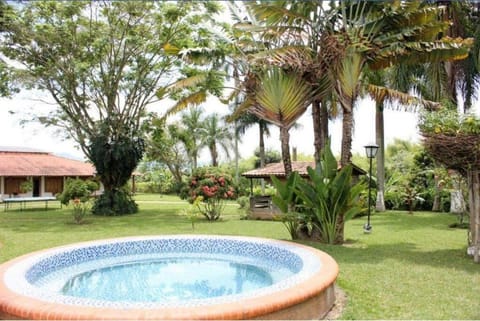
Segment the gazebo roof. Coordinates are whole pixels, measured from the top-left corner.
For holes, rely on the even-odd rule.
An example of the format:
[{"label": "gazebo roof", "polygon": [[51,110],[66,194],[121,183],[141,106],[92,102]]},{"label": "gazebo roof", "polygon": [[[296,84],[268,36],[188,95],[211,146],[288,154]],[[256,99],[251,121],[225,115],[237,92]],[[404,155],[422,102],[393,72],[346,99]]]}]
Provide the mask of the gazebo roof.
[{"label": "gazebo roof", "polygon": [[[265,167],[252,170],[242,173],[241,175],[247,178],[270,178],[270,176],[275,176],[280,178],[285,177],[285,174],[283,162],[278,163],[271,163],[266,165]],[[297,172],[303,177],[307,177],[308,175],[307,168],[310,167],[315,168],[315,161],[292,161],[292,171]],[[366,171],[357,166],[353,164],[353,175],[359,176],[360,175],[365,175]],[[338,164],[338,169],[342,168]]]},{"label": "gazebo roof", "polygon": [[95,176],[95,169],[93,165],[85,162],[57,156],[47,152],[28,149],[15,150],[11,148],[4,148],[0,147],[0,176],[83,176]]}]

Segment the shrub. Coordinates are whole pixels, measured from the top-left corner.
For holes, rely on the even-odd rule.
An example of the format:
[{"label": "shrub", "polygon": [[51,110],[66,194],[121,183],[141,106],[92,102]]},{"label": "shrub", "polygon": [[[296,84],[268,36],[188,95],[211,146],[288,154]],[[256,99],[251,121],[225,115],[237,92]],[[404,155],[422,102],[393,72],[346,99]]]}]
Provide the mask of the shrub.
[{"label": "shrub", "polygon": [[[343,242],[343,230],[345,222],[359,213],[361,209],[355,205],[360,192],[365,188],[361,183],[353,185],[351,181],[352,173],[351,165],[345,166],[338,172],[337,163],[328,145],[324,150],[320,164],[316,169],[308,168],[309,179],[303,179],[296,171],[290,175],[286,183],[282,183],[277,179],[272,178],[279,193],[272,201],[285,213],[289,214],[289,217],[299,221],[290,222],[287,226],[291,235],[291,228],[296,228],[296,235],[302,234],[312,239],[331,244]],[[300,216],[295,215],[299,212]]]},{"label": "shrub", "polygon": [[83,221],[88,212],[91,208],[90,202],[88,201],[83,201],[83,202],[78,198],[77,198],[70,201],[73,207],[73,218],[75,223],[80,225]]},{"label": "shrub", "polygon": [[237,198],[237,203],[239,204],[239,208],[242,209],[248,208],[247,207],[248,204],[249,206],[249,197],[245,196],[240,196],[242,197]]},{"label": "shrub", "polygon": [[220,172],[217,168],[211,167],[197,168],[188,180],[186,188],[183,193],[191,204],[196,204],[199,210],[208,220],[213,221],[218,220],[224,207],[224,201],[228,199],[233,199],[236,197],[236,193],[232,179],[230,176]]},{"label": "shrub", "polygon": [[96,181],[88,180],[77,179],[67,178],[64,189],[62,193],[58,197],[58,198],[62,204],[67,205],[74,199],[78,199],[82,202],[88,201],[91,196],[93,192],[99,189],[99,185]]},{"label": "shrub", "polygon": [[96,200],[92,208],[92,213],[99,215],[111,216],[120,215],[130,214],[138,212],[138,206],[133,200],[127,187],[109,191],[105,190],[101,196]]}]

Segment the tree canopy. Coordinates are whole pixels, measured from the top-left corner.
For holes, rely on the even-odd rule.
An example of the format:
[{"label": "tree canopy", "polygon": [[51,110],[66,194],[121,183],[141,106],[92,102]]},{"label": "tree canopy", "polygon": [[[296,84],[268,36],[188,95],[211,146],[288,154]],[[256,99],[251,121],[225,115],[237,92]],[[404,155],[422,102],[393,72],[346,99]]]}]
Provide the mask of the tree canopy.
[{"label": "tree canopy", "polygon": [[[18,5],[18,11],[12,20],[5,26],[4,41],[0,50],[5,56],[22,65],[21,70],[28,75],[23,84],[27,88],[35,88],[48,91],[58,107],[46,117],[38,117],[42,123],[63,128],[69,137],[75,140],[88,158],[93,162],[98,171],[102,164],[97,162],[98,147],[94,142],[100,130],[112,147],[118,142],[122,145],[135,143],[123,141],[134,132],[141,140],[144,123],[148,115],[147,106],[156,100],[156,89],[178,77],[183,61],[179,49],[195,45],[197,41],[208,41],[210,30],[205,27],[196,27],[200,22],[211,20],[218,7],[214,3],[139,1],[76,1],[70,2],[48,1],[34,1]],[[109,188],[116,189],[120,187],[104,181]],[[111,171],[119,173],[119,169],[112,165]],[[120,176],[112,181],[124,182]],[[130,176],[131,172],[121,174]]]}]

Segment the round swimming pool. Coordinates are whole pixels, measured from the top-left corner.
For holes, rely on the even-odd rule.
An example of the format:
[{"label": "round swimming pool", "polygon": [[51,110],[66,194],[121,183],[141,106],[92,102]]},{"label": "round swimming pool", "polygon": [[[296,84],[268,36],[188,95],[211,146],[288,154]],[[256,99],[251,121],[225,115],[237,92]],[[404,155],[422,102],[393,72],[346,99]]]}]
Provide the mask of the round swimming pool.
[{"label": "round swimming pool", "polygon": [[252,319],[307,319],[324,317],[334,303],[334,282],[338,273],[338,266],[330,256],[313,248],[289,242],[258,238],[221,236],[178,235],[122,238],[82,243],[50,249],[26,255],[3,264],[0,268],[0,317],[7,318],[40,319]]}]

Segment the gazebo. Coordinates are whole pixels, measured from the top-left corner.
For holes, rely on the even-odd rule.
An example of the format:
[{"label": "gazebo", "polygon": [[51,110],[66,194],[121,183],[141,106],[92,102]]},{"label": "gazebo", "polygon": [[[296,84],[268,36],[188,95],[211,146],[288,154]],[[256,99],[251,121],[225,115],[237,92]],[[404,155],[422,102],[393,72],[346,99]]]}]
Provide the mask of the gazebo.
[{"label": "gazebo", "polygon": [[[274,176],[280,179],[286,179],[284,167],[282,162],[278,163],[271,163],[266,165],[265,167],[252,170],[242,173],[241,175],[249,179],[251,188],[250,197],[250,210],[249,217],[255,219],[272,219],[279,211],[272,202],[270,196],[253,196],[253,179],[264,179],[267,181],[271,181],[270,177]],[[304,178],[308,177],[307,167],[315,168],[315,161],[292,161],[292,172],[298,172],[300,176]],[[367,172],[352,163],[352,171],[354,182],[358,180],[360,175],[366,175]],[[341,168],[340,163],[337,169]]]}]

